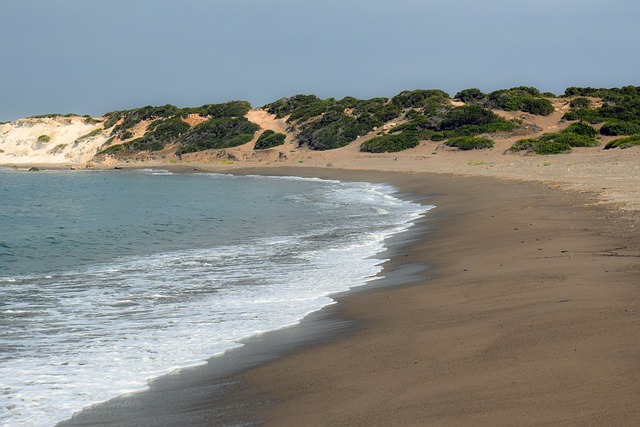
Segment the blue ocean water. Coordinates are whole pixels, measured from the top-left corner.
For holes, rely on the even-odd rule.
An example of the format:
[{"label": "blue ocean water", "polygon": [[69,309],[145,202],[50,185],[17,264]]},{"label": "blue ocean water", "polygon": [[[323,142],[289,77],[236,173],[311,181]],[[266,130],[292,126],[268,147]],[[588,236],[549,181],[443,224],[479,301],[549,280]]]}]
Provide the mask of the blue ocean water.
[{"label": "blue ocean water", "polygon": [[209,357],[240,345],[243,338],[296,323],[305,315],[333,302],[328,295],[368,283],[381,271],[385,238],[406,229],[429,208],[393,197],[394,188],[379,184],[342,182],[313,179],[173,173],[155,170],[125,171],[63,171],[31,172],[0,169],[0,426],[50,426],[88,405],[128,392],[146,388],[147,380],[183,367],[204,363]]}]

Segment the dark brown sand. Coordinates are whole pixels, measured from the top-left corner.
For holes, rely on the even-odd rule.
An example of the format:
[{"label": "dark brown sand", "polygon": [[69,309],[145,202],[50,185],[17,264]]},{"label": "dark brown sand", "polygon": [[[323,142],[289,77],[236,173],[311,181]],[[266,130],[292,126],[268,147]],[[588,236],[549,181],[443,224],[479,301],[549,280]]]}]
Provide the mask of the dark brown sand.
[{"label": "dark brown sand", "polygon": [[[180,407],[169,398],[161,404],[165,413],[180,413],[192,425],[217,425],[198,417],[209,407],[247,408],[242,415],[265,425],[288,426],[494,425],[640,425],[640,241],[632,214],[594,205],[589,195],[552,189],[543,184],[500,181],[496,179],[425,174],[387,173],[325,169],[286,168],[255,170],[245,169],[240,172],[308,176],[393,183],[407,197],[438,206],[409,235],[416,240],[395,253],[384,269],[391,276],[404,265],[429,265],[428,278],[401,286],[383,287],[338,298],[338,304],[331,308],[331,317],[347,320],[352,326],[335,340],[313,340],[292,353],[232,375],[226,379],[237,386],[206,398],[196,394],[206,377],[183,380],[179,389]],[[107,416],[104,425],[139,425],[125,420]]]}]

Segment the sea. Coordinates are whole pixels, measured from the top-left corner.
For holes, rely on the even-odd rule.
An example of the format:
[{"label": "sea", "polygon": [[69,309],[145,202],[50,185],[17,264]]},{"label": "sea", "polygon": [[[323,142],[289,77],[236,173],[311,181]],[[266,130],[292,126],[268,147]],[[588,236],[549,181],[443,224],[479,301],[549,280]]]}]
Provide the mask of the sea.
[{"label": "sea", "polygon": [[388,238],[406,230],[432,207],[397,198],[395,188],[385,184],[286,177],[240,176],[206,173],[173,173],[165,170],[39,171],[0,169],[0,426],[52,426],[85,407],[124,394],[147,389],[149,380],[176,370],[205,363],[207,359],[241,345],[243,339],[298,323],[304,316],[334,302],[330,295],[368,284],[381,273]]}]

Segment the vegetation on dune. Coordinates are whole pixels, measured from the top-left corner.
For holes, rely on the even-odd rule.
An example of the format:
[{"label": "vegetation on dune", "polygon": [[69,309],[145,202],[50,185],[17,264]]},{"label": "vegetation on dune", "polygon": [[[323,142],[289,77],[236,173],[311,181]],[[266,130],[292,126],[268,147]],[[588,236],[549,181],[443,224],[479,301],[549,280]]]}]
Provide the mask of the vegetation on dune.
[{"label": "vegetation on dune", "polygon": [[69,117],[79,117],[79,115],[74,113],[69,113],[65,114],[59,113],[49,113],[51,114],[36,115],[27,117],[31,119],[44,118]]},{"label": "vegetation on dune", "polygon": [[416,147],[420,143],[420,139],[416,133],[408,132],[402,132],[397,134],[388,134],[375,137],[364,142],[360,147],[360,151],[365,152],[377,153],[392,152],[397,152]]},{"label": "vegetation on dune", "polygon": [[[604,89],[569,87],[565,92],[566,97],[577,97],[570,102],[571,110],[562,117],[567,120],[579,120],[594,123],[604,123],[599,132],[603,135],[613,136],[622,135],[633,135],[640,134],[640,87],[630,86],[620,88]],[[593,108],[591,103],[586,103],[582,100],[586,97],[594,97],[601,98],[603,102],[599,108]]]},{"label": "vegetation on dune", "polygon": [[[404,91],[389,99],[379,97],[363,101],[349,96],[341,100],[330,98],[324,100],[312,95],[298,95],[280,100],[263,107],[280,119],[286,117],[299,145],[305,145],[312,149],[323,150],[338,148],[353,142],[357,137],[368,134],[382,126],[395,121],[404,123],[395,126],[385,135],[377,136],[361,145],[361,150],[369,152],[391,152],[414,147],[423,139],[438,141],[457,136],[473,136],[485,133],[511,131],[518,127],[518,124],[504,120],[482,105],[469,105],[452,107],[448,93],[440,90],[415,90]],[[487,97],[476,89],[465,92],[465,99],[483,99]]]},{"label": "vegetation on dune", "polygon": [[[485,93],[476,88],[463,89],[454,96],[466,105],[454,105],[446,92],[439,90],[406,90],[390,98],[381,97],[362,100],[352,97],[322,99],[314,95],[299,94],[265,105],[264,110],[285,121],[297,144],[315,150],[329,150],[345,146],[364,136],[376,135],[361,144],[360,151],[374,153],[395,152],[415,147],[423,140],[446,141],[444,145],[462,150],[489,148],[495,146],[490,134],[516,131],[523,123],[519,119],[505,120],[491,110],[521,111],[536,115],[549,115],[555,110],[549,98],[555,96],[532,87],[521,86]],[[77,140],[97,135],[107,129],[112,137],[125,142],[101,153],[131,152],[162,149],[169,144],[175,146],[177,155],[201,150],[230,148],[249,142],[260,128],[244,118],[251,106],[246,101],[232,101],[221,104],[207,104],[200,107],[180,108],[170,105],[145,107],[108,113],[103,129],[97,129]],[[547,154],[568,152],[574,147],[591,147],[599,145],[596,139],[598,132],[591,124],[601,123],[599,134],[611,136],[640,136],[640,87],[627,86],[622,88],[600,89],[570,87],[563,96],[568,97],[570,109],[564,116],[564,120],[577,120],[562,131],[517,141],[510,150]],[[283,145],[287,135],[266,129],[257,140],[254,149],[260,150]],[[636,145],[635,138],[623,138],[608,144],[607,148]],[[185,120],[191,114],[204,118],[204,122],[192,128]],[[135,125],[148,123],[144,136],[134,139]]]},{"label": "vegetation on dune", "polygon": [[390,132],[409,131],[417,132],[420,137],[434,141],[440,141],[448,138],[460,136],[473,136],[486,133],[505,132],[511,131],[518,127],[517,123],[506,121],[491,111],[479,105],[467,105],[459,107],[437,108],[432,113],[409,112],[406,117],[411,120],[394,128]]},{"label": "vegetation on dune", "polygon": [[79,143],[83,141],[88,139],[93,138],[99,135],[103,132],[103,128],[97,128],[90,132],[77,138],[74,143]]},{"label": "vegetation on dune", "polygon": [[610,136],[633,135],[640,134],[640,123],[619,121],[607,121],[600,129],[601,135]]},{"label": "vegetation on dune", "polygon": [[564,153],[570,152],[572,147],[594,147],[598,145],[598,141],[595,139],[596,133],[596,129],[584,123],[579,122],[571,125],[559,133],[547,133],[537,138],[532,138],[522,139],[516,142],[510,149],[512,151],[526,151],[544,155]]},{"label": "vegetation on dune", "polygon": [[561,133],[565,135],[569,134],[574,134],[586,136],[590,138],[595,138],[597,134],[597,130],[593,127],[583,122],[578,122],[570,125],[561,132]]},{"label": "vegetation on dune", "polygon": [[119,152],[123,150],[124,149],[123,144],[117,144],[112,146],[111,146],[97,153],[98,154],[114,154]]},{"label": "vegetation on dune", "polygon": [[179,137],[189,131],[190,126],[179,117],[172,117],[168,119],[159,119],[153,122],[148,126],[147,130],[143,136],[123,144],[124,148],[131,151],[141,151],[146,150],[155,151],[163,149],[166,145],[177,141]]},{"label": "vegetation on dune", "polygon": [[47,143],[50,142],[51,138],[49,135],[41,135],[38,137],[38,141],[43,143]]},{"label": "vegetation on dune", "polygon": [[461,137],[452,138],[445,142],[444,145],[462,150],[468,150],[481,149],[492,148],[494,145],[494,141],[490,139],[477,137],[469,137],[463,136]]},{"label": "vegetation on dune", "polygon": [[265,149],[272,148],[278,146],[283,145],[285,141],[286,135],[281,133],[276,133],[275,131],[268,129],[263,132],[260,136],[256,142],[254,149]]},{"label": "vegetation on dune", "polygon": [[[132,128],[144,121],[151,121],[142,137],[123,143],[117,151],[126,151],[131,152],[148,150],[153,151],[161,150],[168,144],[180,144],[179,152],[183,153],[213,148],[224,148],[244,144],[250,140],[259,126],[250,123],[244,116],[251,107],[247,101],[231,101],[223,104],[207,104],[200,107],[179,108],[172,105],[166,105],[158,107],[148,106],[136,109],[111,112],[106,114],[107,119],[104,125],[105,130],[112,127],[111,134],[125,140],[133,137]],[[210,119],[193,129],[183,119],[192,114]]]},{"label": "vegetation on dune", "polygon": [[306,145],[312,149],[319,150],[325,150],[337,148],[344,146],[355,140],[359,136],[363,136],[399,116],[403,110],[401,105],[385,98],[375,98],[367,100],[361,100],[351,97],[346,97],[341,100],[331,98],[323,100],[313,95],[297,95],[292,97],[279,100],[264,107],[268,112],[280,118],[288,116],[287,122],[296,130],[296,140],[299,145]]},{"label": "vegetation on dune", "polygon": [[630,137],[615,139],[606,144],[605,149],[622,148],[622,149],[640,145],[640,135],[636,135]]},{"label": "vegetation on dune", "polygon": [[478,105],[488,108],[502,109],[508,111],[521,111],[544,116],[551,114],[554,110],[553,106],[547,97],[554,95],[550,93],[541,93],[538,89],[531,87],[522,86],[509,89],[498,90],[487,94],[485,94],[476,88],[465,89],[457,93],[454,97],[461,101],[469,104]]},{"label": "vegetation on dune", "polygon": [[181,137],[179,142],[180,146],[177,152],[178,155],[186,153],[200,151],[210,149],[220,149],[238,146],[249,142],[260,128],[259,126],[249,121],[244,117],[223,117],[221,118],[213,118],[196,126],[185,135]]}]

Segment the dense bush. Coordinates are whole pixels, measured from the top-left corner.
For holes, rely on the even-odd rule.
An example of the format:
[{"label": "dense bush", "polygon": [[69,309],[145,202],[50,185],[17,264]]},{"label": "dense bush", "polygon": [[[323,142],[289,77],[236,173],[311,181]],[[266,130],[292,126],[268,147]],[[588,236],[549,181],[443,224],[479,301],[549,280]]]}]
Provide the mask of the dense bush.
[{"label": "dense bush", "polygon": [[[185,117],[191,114],[198,114],[203,117],[221,118],[226,117],[240,117],[245,115],[249,111],[251,107],[249,103],[245,101],[230,101],[230,102],[219,104],[209,104],[193,108],[179,108],[168,104],[160,107],[150,106],[129,110],[116,111],[106,114],[107,118],[104,124],[105,129],[115,126],[110,134],[123,136],[126,131],[143,121],[161,119],[166,119],[174,117]],[[122,119],[122,124],[115,124]]]},{"label": "dense bush", "polygon": [[594,139],[597,133],[597,130],[591,126],[587,124],[582,122],[577,122],[579,123],[574,123],[570,125],[561,132],[564,133],[572,133],[587,136]]},{"label": "dense bush", "polygon": [[[142,121],[154,119],[162,117],[170,117],[176,115],[180,109],[172,105],[165,105],[160,107],[148,106],[142,107],[137,109],[117,111],[106,114],[107,118],[104,124],[104,128],[107,129],[115,126],[111,133],[113,135],[127,130],[133,127]],[[116,126],[116,123],[122,119],[124,121]]]},{"label": "dense bush", "polygon": [[47,143],[50,142],[51,138],[49,135],[41,135],[38,137],[38,141],[41,142]]},{"label": "dense bush", "polygon": [[628,86],[622,88],[602,89],[569,87],[565,92],[565,96],[579,96],[583,97],[587,96],[603,98],[603,105],[599,108],[581,108],[577,107],[566,114],[563,118],[567,120],[584,120],[592,123],[609,122],[623,122],[640,123],[640,87]]},{"label": "dense bush", "polygon": [[596,134],[595,129],[590,126],[583,123],[574,123],[560,133],[548,133],[536,138],[523,139],[516,142],[510,149],[512,151],[530,151],[539,154],[554,154],[570,152],[572,147],[594,147],[598,145],[598,141],[594,138]]},{"label": "dense bush", "polygon": [[481,149],[492,148],[494,145],[494,141],[486,138],[472,137],[458,137],[454,138],[451,138],[443,144],[450,147],[458,148],[460,150],[466,150]]},{"label": "dense bush", "polygon": [[290,114],[295,111],[299,111],[313,108],[323,101],[315,95],[309,95],[299,94],[288,98],[284,98],[264,106],[263,108],[271,114],[275,114],[277,118],[282,118]]},{"label": "dense bush", "polygon": [[213,118],[195,127],[188,133],[179,140],[180,147],[176,154],[180,154],[199,151],[210,149],[220,149],[238,146],[249,142],[253,137],[256,131],[260,129],[259,126],[249,121],[244,117],[234,118],[222,117],[224,118]]},{"label": "dense bush", "polygon": [[285,141],[286,135],[280,133],[276,133],[275,131],[268,129],[263,132],[257,140],[254,149],[266,149],[281,145],[283,145]]},{"label": "dense bush", "polygon": [[452,108],[440,108],[430,113],[418,114],[406,123],[394,128],[392,132],[407,130],[415,132],[422,138],[434,140],[434,141],[457,136],[472,136],[485,133],[506,132],[514,130],[518,125],[503,119],[491,111],[478,105],[466,105]]},{"label": "dense bush", "polygon": [[601,127],[600,132],[603,135],[609,136],[630,135],[640,134],[640,124],[632,122],[627,122],[615,121],[613,122],[607,122]]},{"label": "dense bush", "polygon": [[231,101],[226,103],[216,104],[207,104],[200,107],[180,109],[178,114],[184,118],[190,114],[197,114],[203,117],[212,117],[216,118],[229,117],[240,117],[245,115],[251,108],[250,103],[245,101]]},{"label": "dense bush", "polygon": [[559,133],[550,133],[542,135],[538,139],[542,141],[550,141],[560,143],[565,143],[572,147],[594,147],[598,145],[598,141],[591,137],[570,132],[563,132]]},{"label": "dense bush", "polygon": [[625,138],[621,138],[613,140],[606,144],[605,148],[603,149],[622,148],[622,149],[640,145],[640,135],[637,135]]},{"label": "dense bush", "polygon": [[487,103],[490,107],[511,111],[522,111],[538,115],[550,115],[554,110],[553,106],[549,100],[543,97],[543,95],[535,88],[521,86],[516,88],[500,90],[495,91],[489,94]]},{"label": "dense bush", "polygon": [[188,132],[191,127],[179,117],[172,117],[168,119],[159,119],[153,122],[149,125],[145,134],[141,137],[123,144],[124,148],[130,151],[140,151],[144,150],[157,151],[163,149],[167,144],[176,142],[180,136]]},{"label": "dense bush", "polygon": [[482,103],[486,98],[486,94],[476,88],[471,88],[469,89],[465,89],[455,94],[454,98],[458,99],[463,102],[468,103]]},{"label": "dense bush", "polygon": [[[401,105],[385,98],[376,98],[365,100],[360,100],[353,97],[346,97],[341,100],[331,98],[323,100],[311,95],[297,95],[290,98],[285,98],[263,107],[269,112],[281,118],[289,115],[287,122],[292,124],[297,132],[295,137],[299,145],[306,145],[313,150],[327,150],[341,147],[353,141],[359,136],[365,135],[388,122],[399,117],[404,110]],[[425,100],[427,94],[414,94],[417,99]],[[429,96],[437,96],[429,91]],[[407,99],[412,97],[407,93]]]},{"label": "dense bush", "polygon": [[578,97],[570,101],[570,107],[573,109],[581,109],[590,108],[592,104],[591,100],[587,98],[583,97]]},{"label": "dense bush", "polygon": [[522,139],[516,142],[510,149],[512,151],[528,151],[543,155],[567,153],[571,151],[571,146],[568,144],[563,142],[549,141],[543,141],[539,139]]},{"label": "dense bush", "polygon": [[414,133],[405,131],[395,134],[389,134],[375,137],[363,143],[360,148],[360,151],[365,152],[378,153],[403,151],[407,149],[416,147],[420,142],[420,138]]},{"label": "dense bush", "polygon": [[525,98],[521,101],[522,103],[520,109],[525,112],[527,112],[535,115],[539,115],[546,116],[554,112],[554,108],[552,104],[548,99],[542,98]]},{"label": "dense bush", "polygon": [[391,100],[391,102],[396,105],[406,109],[413,108],[424,108],[428,109],[448,103],[450,99],[449,95],[445,92],[441,90],[414,90],[412,91],[404,91],[395,96]]}]

